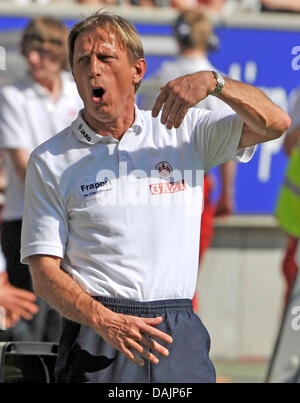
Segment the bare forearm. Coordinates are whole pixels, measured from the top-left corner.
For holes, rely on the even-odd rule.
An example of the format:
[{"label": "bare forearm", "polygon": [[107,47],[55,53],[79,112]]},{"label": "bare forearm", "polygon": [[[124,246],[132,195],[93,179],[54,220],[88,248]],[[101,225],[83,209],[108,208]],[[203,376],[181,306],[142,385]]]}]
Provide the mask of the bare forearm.
[{"label": "bare forearm", "polygon": [[152,338],[158,338],[168,343],[172,343],[172,338],[167,334],[155,328],[162,321],[162,317],[150,318],[143,318],[116,313],[108,309],[84,292],[78,284],[64,272],[60,268],[60,259],[47,256],[35,255],[30,258],[30,267],[34,286],[36,293],[45,300],[66,318],[90,327],[105,340],[138,365],[143,365],[144,361],[130,350],[135,349],[141,356],[155,364],[157,364],[159,360],[149,349],[165,356],[168,355],[168,350]]},{"label": "bare forearm", "polygon": [[283,110],[272,102],[260,89],[244,83],[233,80],[227,77],[225,85],[219,97],[222,100],[234,109],[245,122],[248,127],[256,133],[262,135],[262,141],[269,140],[276,138],[283,134],[288,128],[290,124],[290,118]]},{"label": "bare forearm", "polygon": [[[243,130],[239,147],[245,147],[253,145],[280,137],[290,127],[290,118],[281,108],[276,105],[259,89],[250,85],[227,78],[226,78],[224,87],[219,95],[219,98],[237,112],[241,118],[245,123]],[[217,84],[217,79],[212,71],[202,71],[195,73],[183,76],[169,82],[162,88],[160,93],[157,98],[152,110],[153,117],[157,117],[161,109],[161,123],[166,125],[169,130],[173,127],[178,128],[181,124],[189,108],[202,100],[214,92]]]},{"label": "bare forearm", "polygon": [[25,183],[25,179],[28,161],[29,157],[29,153],[27,149],[11,149],[6,151],[8,152],[12,162],[17,175]]},{"label": "bare forearm", "polygon": [[233,161],[227,161],[227,162],[221,165],[220,164],[220,169],[222,188],[222,193],[225,195],[232,196],[234,185],[236,167],[236,163]]},{"label": "bare forearm", "polygon": [[53,267],[46,258],[40,258],[37,256],[30,257],[30,267],[35,291],[40,297],[44,299],[63,316],[69,319],[87,326],[93,326],[97,323],[100,310],[105,308],[85,292],[71,277],[58,267],[58,261]]}]

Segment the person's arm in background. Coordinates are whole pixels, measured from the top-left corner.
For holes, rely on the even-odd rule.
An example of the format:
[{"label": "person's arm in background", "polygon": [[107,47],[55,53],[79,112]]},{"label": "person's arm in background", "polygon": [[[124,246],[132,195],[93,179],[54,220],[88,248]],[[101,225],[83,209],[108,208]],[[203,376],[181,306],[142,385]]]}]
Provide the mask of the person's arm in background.
[{"label": "person's arm in background", "polygon": [[17,288],[11,285],[9,281],[8,275],[6,269],[6,262],[0,245],[0,307],[4,308],[4,312],[5,313],[1,312],[1,318],[0,318],[2,326],[1,327],[7,329],[13,326],[18,322],[21,317],[27,320],[31,320],[34,314],[38,313],[38,308],[35,302],[37,297],[31,292]]},{"label": "person's arm in background", "polygon": [[220,175],[221,181],[221,189],[220,196],[217,202],[215,212],[215,217],[224,217],[233,214],[234,210],[234,186],[236,167],[236,163],[233,161],[229,161],[219,166]]},{"label": "person's arm in background", "polygon": [[29,153],[27,149],[21,148],[17,149],[7,149],[6,151],[8,154],[11,160],[14,167],[15,171],[18,176],[22,181],[23,182],[25,182],[25,180],[27,165],[29,157]]},{"label": "person's arm in background", "polygon": [[21,317],[27,320],[32,319],[33,315],[37,313],[38,309],[35,303],[36,297],[34,294],[25,290],[19,289],[11,285],[8,279],[7,273],[4,269],[4,271],[0,272],[0,307],[5,308],[5,327],[9,328],[15,325],[16,323]]},{"label": "person's arm in background", "polygon": [[25,114],[25,106],[26,100],[19,90],[12,86],[2,87],[0,94],[0,150],[8,155],[14,167],[16,175],[24,182],[29,155],[29,152],[26,147],[27,131],[25,122],[27,118]]}]

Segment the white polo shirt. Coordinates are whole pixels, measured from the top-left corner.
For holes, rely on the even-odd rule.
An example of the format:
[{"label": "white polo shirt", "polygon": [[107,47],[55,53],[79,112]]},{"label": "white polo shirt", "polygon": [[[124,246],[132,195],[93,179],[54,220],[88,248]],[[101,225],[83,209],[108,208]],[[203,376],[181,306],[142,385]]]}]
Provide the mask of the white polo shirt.
[{"label": "white polo shirt", "polygon": [[200,223],[202,206],[203,172],[230,159],[247,162],[254,152],[253,148],[237,151],[243,123],[237,115],[191,108],[179,129],[168,129],[160,123],[160,117],[152,118],[151,111],[141,111],[136,108],[136,120],[119,141],[110,136],[101,136],[92,131],[83,120],[80,114],[70,127],[44,143],[31,153],[26,179],[25,205],[22,234],[21,258],[23,263],[28,263],[28,257],[35,254],[53,255],[62,258],[62,266],[88,294],[143,301],[184,298],[192,298],[195,290],[198,267]]},{"label": "white polo shirt", "polygon": [[[76,85],[69,73],[62,73],[62,91],[58,100],[54,104],[51,100],[48,92],[41,86],[28,77],[11,84],[3,86],[0,91],[0,149],[4,150],[25,148],[30,152],[40,144],[60,131],[71,124],[84,104],[78,94]],[[10,161],[9,155],[5,155],[6,170],[8,177],[8,183],[6,191],[6,202],[2,214],[4,220],[17,220],[21,219],[23,214],[24,194],[24,184],[17,174],[11,160]]]}]

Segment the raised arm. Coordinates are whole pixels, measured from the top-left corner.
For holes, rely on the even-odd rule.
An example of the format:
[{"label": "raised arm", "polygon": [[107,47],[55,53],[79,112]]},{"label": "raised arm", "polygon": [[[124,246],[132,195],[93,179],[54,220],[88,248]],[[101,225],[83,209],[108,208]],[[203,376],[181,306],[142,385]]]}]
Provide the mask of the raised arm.
[{"label": "raised arm", "polygon": [[[61,259],[55,257],[40,255],[35,255],[30,257],[30,268],[35,291],[39,296],[45,300],[65,317],[71,320],[93,328],[104,340],[123,353],[129,359],[138,365],[143,365],[144,361],[135,354],[137,354],[155,364],[159,362],[158,358],[148,350],[150,349],[164,356],[168,356],[168,350],[152,338],[157,338],[168,343],[172,343],[172,337],[154,327],[162,322],[162,317],[152,318],[145,318],[120,314],[112,311],[107,308],[90,296],[67,274],[60,267]],[[135,353],[131,351],[135,349]]]},{"label": "raised arm", "polygon": [[[240,148],[250,146],[280,137],[290,127],[290,118],[281,108],[276,105],[259,89],[253,86],[226,77],[225,84],[219,97],[223,101],[236,111],[245,123],[242,133],[239,146]],[[201,71],[196,73],[183,76],[171,81],[165,86],[161,88],[161,91],[154,105],[152,112],[154,117],[158,116],[160,109],[162,109],[161,120],[162,124],[166,124],[169,129],[180,126],[189,108],[208,96],[213,93],[216,87],[217,83],[215,76],[212,71]]]}]

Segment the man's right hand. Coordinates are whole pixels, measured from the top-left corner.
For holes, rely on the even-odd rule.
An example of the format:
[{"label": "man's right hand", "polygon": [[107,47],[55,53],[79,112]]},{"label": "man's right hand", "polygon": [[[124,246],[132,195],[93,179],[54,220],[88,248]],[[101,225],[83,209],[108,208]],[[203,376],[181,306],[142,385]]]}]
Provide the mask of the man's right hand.
[{"label": "man's right hand", "polygon": [[[139,356],[143,357],[154,364],[158,363],[158,358],[152,353],[156,353],[166,356],[169,354],[169,350],[157,342],[154,338],[167,343],[172,343],[172,337],[156,328],[162,321],[163,317],[149,318],[126,315],[114,312],[104,306],[89,295],[66,273],[60,267],[61,258],[42,255],[34,255],[30,257],[30,269],[34,287],[36,294],[45,300],[64,317],[92,328],[98,334],[107,342],[124,354],[129,359],[138,365],[143,365],[144,361]],[[149,352],[150,348],[153,352]]]},{"label": "man's right hand", "polygon": [[124,353],[127,358],[140,366],[144,366],[144,360],[139,357],[140,356],[148,360],[154,364],[158,364],[159,360],[150,350],[164,356],[169,356],[169,350],[153,339],[156,338],[166,343],[172,343],[172,337],[156,328],[154,327],[162,323],[163,317],[149,318],[118,314],[107,309],[106,313],[101,315],[102,319],[100,324],[94,327],[94,330],[106,341],[122,353]]}]

